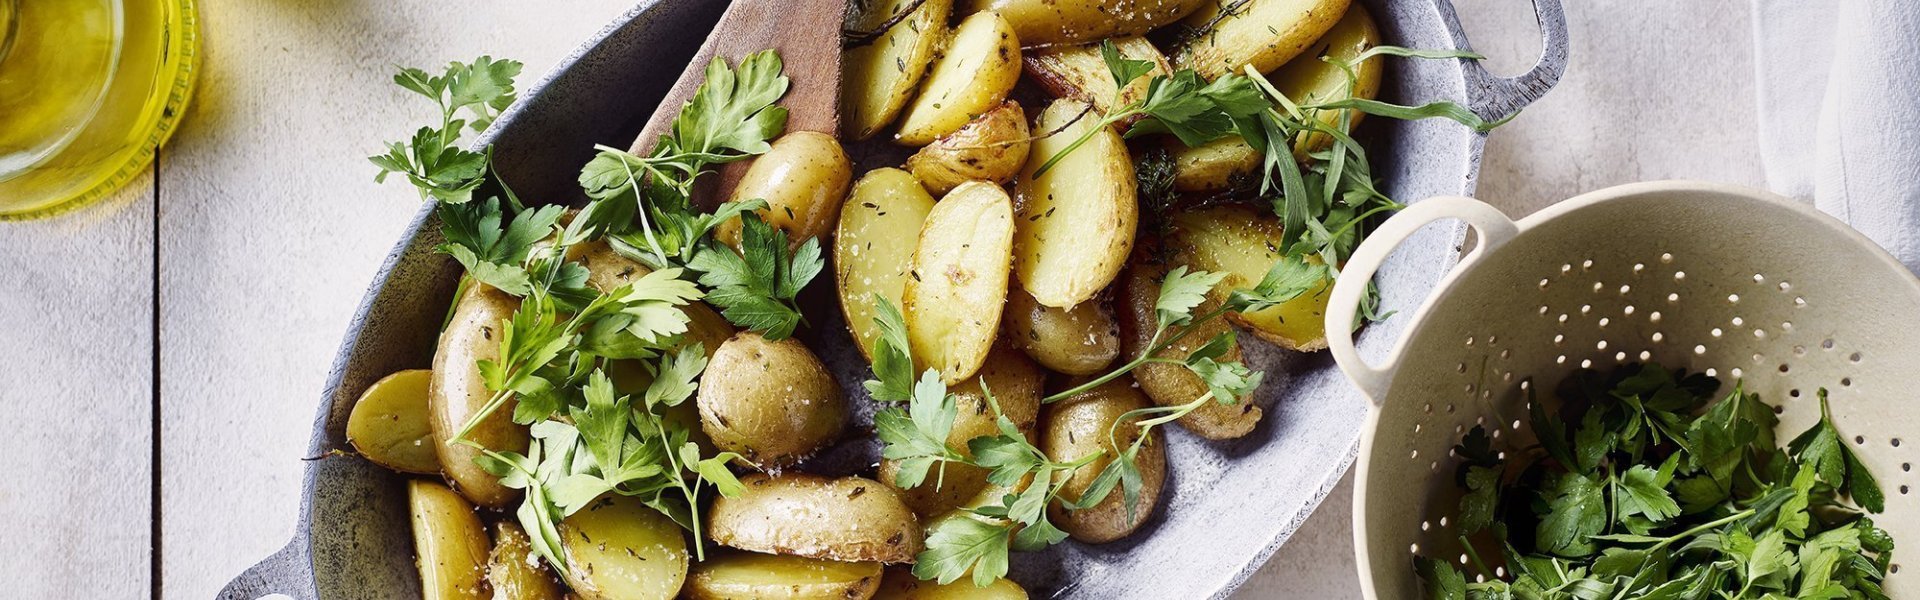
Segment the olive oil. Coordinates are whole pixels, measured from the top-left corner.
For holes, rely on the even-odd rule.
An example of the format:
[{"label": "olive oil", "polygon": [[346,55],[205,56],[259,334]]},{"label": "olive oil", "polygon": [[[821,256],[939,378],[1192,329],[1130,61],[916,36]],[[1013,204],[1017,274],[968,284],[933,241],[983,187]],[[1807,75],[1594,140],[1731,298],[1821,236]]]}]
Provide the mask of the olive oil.
[{"label": "olive oil", "polygon": [[44,217],[87,205],[112,193],[150,164],[157,149],[170,136],[192,90],[197,65],[198,31],[193,0],[0,0],[0,220]]}]

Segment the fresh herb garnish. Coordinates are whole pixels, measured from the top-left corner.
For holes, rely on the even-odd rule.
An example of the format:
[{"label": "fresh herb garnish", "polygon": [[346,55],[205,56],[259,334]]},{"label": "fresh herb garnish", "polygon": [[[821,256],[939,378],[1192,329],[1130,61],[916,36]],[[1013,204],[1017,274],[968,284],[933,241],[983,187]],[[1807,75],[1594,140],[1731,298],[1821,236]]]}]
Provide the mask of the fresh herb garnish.
[{"label": "fresh herb garnish", "polygon": [[[381,171],[376,176],[376,182],[383,182],[389,174],[404,174],[419,191],[422,198],[457,204],[469,201],[473,192],[484,180],[489,158],[488,153],[463,150],[456,145],[466,128],[479,132],[487,128],[498,114],[515,100],[513,79],[522,69],[522,63],[482,56],[471,63],[452,62],[441,76],[433,76],[418,68],[403,68],[393,79],[399,86],[433,100],[440,109],[440,127],[424,126],[409,141],[389,143],[387,153],[368,157]],[[458,118],[463,110],[469,116],[465,119]]]}]

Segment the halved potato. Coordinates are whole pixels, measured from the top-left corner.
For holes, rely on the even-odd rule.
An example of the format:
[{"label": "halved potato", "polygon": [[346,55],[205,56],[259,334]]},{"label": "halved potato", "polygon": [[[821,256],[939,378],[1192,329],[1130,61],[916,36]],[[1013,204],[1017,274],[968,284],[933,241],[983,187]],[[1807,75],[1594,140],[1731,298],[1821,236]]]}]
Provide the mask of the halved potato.
[{"label": "halved potato", "polygon": [[1109,37],[1135,36],[1177,21],[1211,0],[974,0],[971,11],[995,11],[1003,15],[1013,26],[1022,43],[1030,46],[1094,42]]},{"label": "halved potato", "polygon": [[490,544],[483,525],[470,502],[446,486],[436,482],[416,479],[408,481],[408,495],[413,535],[425,600],[482,599],[488,596],[487,563]]},{"label": "halved potato", "polygon": [[1069,308],[1063,309],[1042,305],[1023,289],[1016,288],[1009,291],[1006,314],[1003,319],[1009,343],[1052,371],[1070,375],[1092,375],[1103,371],[1119,354],[1120,346],[1117,325],[1105,302],[1097,297]]},{"label": "halved potato", "polygon": [[896,138],[902,144],[920,146],[960,129],[968,122],[1000,104],[1019,79],[1021,64],[1019,41],[1005,19],[992,12],[972,14],[955,27],[950,43],[927,77],[920,94],[906,110]]},{"label": "halved potato", "polygon": [[[1173,230],[1168,243],[1178,254],[1177,261],[1197,270],[1228,273],[1211,294],[1216,300],[1224,300],[1230,291],[1255,286],[1282,256],[1279,250],[1283,240],[1281,224],[1271,214],[1237,205],[1224,205],[1182,212],[1172,215]],[[1288,302],[1251,313],[1229,313],[1227,317],[1268,342],[1297,351],[1312,351],[1326,348],[1325,316],[1330,295],[1330,280]]]},{"label": "halved potato", "polygon": [[950,386],[974,375],[984,361],[995,339],[1005,300],[1014,231],[1011,198],[998,186],[978,181],[962,184],[935,205],[923,224],[903,294],[904,313],[911,352],[921,368],[936,368]]},{"label": "halved potato", "polygon": [[841,212],[834,242],[834,262],[837,288],[848,327],[859,350],[871,361],[879,332],[873,322],[875,314],[874,295],[885,297],[896,309],[902,306],[904,290],[922,226],[934,206],[934,200],[913,175],[896,168],[881,168],[869,172],[855,184]]},{"label": "halved potato", "polygon": [[1027,166],[1017,183],[1018,209],[1015,237],[1015,272],[1021,284],[1040,304],[1064,309],[1087,301],[1110,283],[1125,263],[1134,238],[1138,217],[1133,165],[1125,143],[1111,128],[1104,129],[1037,177],[1036,170],[1099,122],[1083,114],[1087,105],[1077,100],[1058,100],[1041,113],[1035,129],[1054,133],[1033,143]]},{"label": "halved potato", "polygon": [[[587,286],[600,292],[608,292],[633,282],[651,273],[651,269],[618,253],[603,239],[593,239],[568,247],[568,258],[588,270]],[[720,345],[736,333],[734,326],[704,301],[694,300],[680,308],[689,317],[688,332],[682,334],[683,343],[694,342],[701,343],[710,359]]]},{"label": "halved potato", "polygon": [[1174,189],[1183,192],[1216,192],[1230,189],[1239,177],[1249,177],[1259,172],[1263,165],[1263,154],[1237,135],[1230,135],[1198,146],[1188,147],[1170,136],[1167,142],[1174,160]]},{"label": "halved potato", "polygon": [[[1140,260],[1129,270],[1121,286],[1118,302],[1123,354],[1130,359],[1144,354],[1157,323],[1154,309],[1166,267]],[[1198,435],[1214,440],[1240,438],[1250,432],[1263,416],[1263,410],[1248,397],[1227,406],[1210,401],[1176,421]],[[1205,382],[1182,364],[1147,363],[1139,366],[1132,373],[1144,393],[1160,406],[1175,406],[1188,403],[1209,391]],[[1185,338],[1155,356],[1183,361],[1193,351],[1231,328],[1224,320],[1214,319],[1193,327],[1194,331]],[[1242,357],[1240,348],[1234,343],[1219,361],[1239,361]],[[1220,301],[1210,299],[1194,309],[1197,315],[1220,307]],[[1170,328],[1166,336],[1178,335],[1184,328]]]},{"label": "halved potato", "polygon": [[530,539],[521,527],[515,521],[503,520],[495,525],[494,543],[488,566],[488,578],[496,600],[561,600],[564,596],[560,585],[541,560],[533,552]]},{"label": "halved potato", "polygon": [[[825,235],[833,226],[851,179],[851,162],[836,139],[828,135],[810,131],[794,131],[774,140],[767,152],[753,159],[729,197],[735,202],[761,198],[768,205],[754,212],[767,224],[787,234],[790,248],[797,248],[807,240]],[[738,217],[721,223],[714,231],[715,238],[737,249],[740,242],[742,223]]]},{"label": "halved potato", "polygon": [[923,532],[917,519],[891,486],[860,477],[829,478],[797,472],[787,472],[775,477],[756,473],[739,478],[746,489],[739,497],[715,497],[708,513],[708,537],[716,543],[743,550],[848,562],[909,563],[924,548]]},{"label": "halved potato", "polygon": [[878,592],[873,598],[877,600],[1027,600],[1029,596],[1025,589],[1008,579],[997,579],[985,587],[975,586],[969,577],[942,586],[934,581],[922,581],[912,574],[911,569],[897,567],[887,569]]},{"label": "halved potato", "polygon": [[[984,390],[990,390],[999,410],[1021,431],[1029,431],[1035,426],[1044,390],[1045,373],[1023,354],[1004,345],[996,345],[979,371],[973,377],[950,388],[956,399],[956,416],[946,442],[970,458],[969,441],[977,437],[999,434],[994,405],[988,403]],[[934,471],[918,486],[900,491],[903,499],[916,514],[927,518],[963,505],[988,486],[986,469],[955,463],[946,465],[943,477]],[[883,459],[878,474],[880,481],[896,487],[897,460]]]},{"label": "halved potato", "polygon": [[1106,543],[1129,535],[1145,522],[1156,506],[1166,472],[1164,450],[1159,437],[1145,441],[1134,459],[1142,480],[1139,496],[1131,511],[1127,508],[1122,491],[1117,487],[1097,505],[1081,510],[1069,510],[1061,503],[1078,501],[1091,485],[1101,470],[1142,434],[1135,424],[1141,417],[1123,417],[1127,412],[1152,406],[1128,378],[1122,377],[1068,398],[1050,406],[1040,440],[1040,447],[1052,461],[1069,462],[1104,453],[1077,471],[1060,488],[1057,499],[1049,506],[1050,517],[1074,539],[1089,543]]},{"label": "halved potato", "polygon": [[429,420],[428,398],[433,372],[427,368],[399,371],[381,379],[368,388],[354,405],[346,427],[347,439],[359,454],[375,463],[397,471],[424,474],[439,473],[440,466]]},{"label": "halved potato", "polygon": [[843,393],[829,371],[806,346],[793,337],[773,342],[754,332],[744,332],[725,342],[709,363],[698,388],[697,400],[702,428],[720,450],[736,452],[763,469],[780,468],[800,461],[835,441],[849,423],[850,411]]},{"label": "halved potato", "polygon": [[[1346,71],[1320,57],[1328,57],[1345,63],[1380,43],[1381,36],[1375,23],[1363,5],[1354,2],[1340,20],[1306,51],[1267,76],[1275,89],[1297,103],[1304,104],[1351,98],[1372,99],[1378,94],[1384,63],[1382,59],[1374,58],[1355,66],[1351,84]],[[1324,133],[1302,133],[1293,147],[1297,158],[1304,159],[1307,153],[1326,148],[1332,141],[1332,136]],[[1349,109],[1344,111],[1320,111],[1314,116],[1329,126],[1336,125],[1341,112],[1348,113],[1352,125],[1357,125],[1365,114],[1357,110]]]},{"label": "halved potato", "polygon": [[[442,470],[460,493],[477,504],[495,508],[505,507],[520,497],[520,491],[501,485],[497,478],[474,462],[482,450],[453,440],[454,435],[490,401],[494,392],[489,390],[476,363],[481,360],[499,361],[502,322],[511,318],[520,300],[487,285],[471,285],[458,303],[453,316],[440,337],[434,358],[428,404],[434,444]],[[469,432],[467,439],[496,452],[525,452],[530,438],[527,427],[510,420],[517,401],[511,396]]]},{"label": "halved potato", "polygon": [[689,555],[681,528],[663,514],[644,505],[639,499],[618,494],[607,494],[562,520],[559,526],[563,557],[568,567],[565,579],[571,590],[585,600],[665,600],[675,597],[686,578],[689,562]]},{"label": "halved potato", "polygon": [[1123,89],[1119,87],[1101,55],[1099,44],[1051,47],[1030,52],[1024,57],[1025,70],[1038,85],[1057,98],[1071,98],[1092,104],[1101,114],[1111,114],[1116,108],[1127,106],[1145,97],[1152,77],[1172,73],[1168,60],[1146,39],[1139,37],[1126,37],[1112,40],[1118,53],[1125,59],[1152,61],[1152,70],[1131,82]]},{"label": "halved potato", "polygon": [[742,552],[716,553],[693,567],[685,595],[689,600],[751,600],[766,599],[803,600],[862,600],[872,597],[881,580],[883,567],[877,562],[838,562],[795,556]]},{"label": "halved potato", "polygon": [[[1212,2],[1188,15],[1184,22],[1194,30],[1173,53],[1172,62],[1177,69],[1193,69],[1206,79],[1213,79],[1227,73],[1239,73],[1244,65],[1251,65],[1260,73],[1271,72],[1306,50],[1312,42],[1320,38],[1346,11],[1351,0],[1249,0],[1244,3]],[[1236,6],[1238,10],[1221,15],[1223,5]]]},{"label": "halved potato", "polygon": [[1025,114],[1017,102],[1010,100],[972,120],[959,130],[941,137],[908,158],[907,167],[933,194],[944,194],[965,181],[976,180],[1004,183],[1016,176],[1026,161],[1030,143],[1030,134]]},{"label": "halved potato", "polygon": [[[847,30],[869,34],[893,22],[892,26],[865,43],[846,49],[842,58],[842,115],[846,134],[856,140],[868,139],[892,122],[909,101],[930,64],[934,62],[940,42],[944,39],[952,0],[864,0],[852,2],[844,25]],[[893,21],[903,10],[913,10],[909,16]]]}]

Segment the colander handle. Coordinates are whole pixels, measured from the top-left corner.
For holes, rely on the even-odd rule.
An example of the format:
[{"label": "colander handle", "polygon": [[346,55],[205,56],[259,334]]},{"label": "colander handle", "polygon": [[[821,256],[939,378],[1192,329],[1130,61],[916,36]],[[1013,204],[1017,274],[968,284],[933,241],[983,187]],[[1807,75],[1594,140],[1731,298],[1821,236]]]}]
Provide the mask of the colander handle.
[{"label": "colander handle", "polygon": [[1426,225],[1442,219],[1459,219],[1473,229],[1477,237],[1475,248],[1461,258],[1460,265],[1470,264],[1482,254],[1503,245],[1518,233],[1517,225],[1497,209],[1481,201],[1465,197],[1434,197],[1413,204],[1386,221],[1366,238],[1346,263],[1335,283],[1329,302],[1326,325],[1329,350],[1344,373],[1377,406],[1383,403],[1402,349],[1399,341],[1380,365],[1372,365],[1360,356],[1355,347],[1353,323],[1367,285],[1394,249]]}]

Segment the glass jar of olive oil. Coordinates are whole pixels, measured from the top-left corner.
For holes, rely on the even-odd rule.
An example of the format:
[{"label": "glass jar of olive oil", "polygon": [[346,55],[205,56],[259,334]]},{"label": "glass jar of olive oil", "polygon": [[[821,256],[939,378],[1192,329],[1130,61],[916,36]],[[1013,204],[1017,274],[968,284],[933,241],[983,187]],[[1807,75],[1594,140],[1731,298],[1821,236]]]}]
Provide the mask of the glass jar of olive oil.
[{"label": "glass jar of olive oil", "polygon": [[199,48],[197,17],[193,0],[0,0],[0,221],[44,217],[81,207],[106,197],[144,169],[174,129],[194,86]]}]

